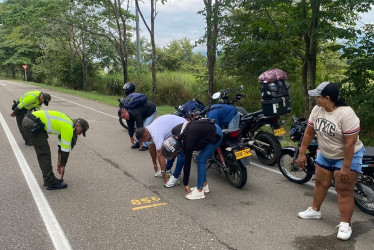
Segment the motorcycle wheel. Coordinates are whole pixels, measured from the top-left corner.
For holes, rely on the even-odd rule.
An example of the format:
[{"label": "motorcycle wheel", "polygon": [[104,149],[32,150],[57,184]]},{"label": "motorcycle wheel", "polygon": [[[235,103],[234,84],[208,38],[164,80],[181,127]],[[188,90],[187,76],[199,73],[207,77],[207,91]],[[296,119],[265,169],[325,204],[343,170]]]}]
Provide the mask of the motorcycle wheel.
[{"label": "motorcycle wheel", "polygon": [[307,160],[308,164],[307,170],[300,169],[296,164],[294,156],[295,152],[293,151],[284,151],[286,152],[282,152],[279,158],[278,163],[278,167],[281,173],[290,181],[295,183],[302,184],[308,182],[311,178],[313,174],[313,172],[309,171],[310,167],[313,162],[309,156],[307,156]]},{"label": "motorcycle wheel", "polygon": [[368,183],[364,182],[362,176],[360,176],[359,179],[354,188],[354,201],[357,207],[362,211],[366,213],[374,216],[374,188]]},{"label": "motorcycle wheel", "polygon": [[274,135],[267,132],[259,132],[255,137],[255,139],[268,144],[270,145],[269,147],[262,145],[261,144],[261,148],[266,152],[261,152],[261,151],[255,148],[256,155],[257,157],[263,164],[270,165],[270,166],[276,163],[281,152],[281,147],[280,143],[276,137]]},{"label": "motorcycle wheel", "polygon": [[128,126],[125,124],[126,120],[125,120],[120,117],[119,118],[119,122],[123,128],[128,129]]},{"label": "motorcycle wheel", "polygon": [[228,179],[229,183],[233,186],[237,188],[241,188],[242,187],[246,184],[247,180],[247,169],[243,166],[241,162],[237,160],[233,160],[235,161],[226,161],[226,164],[229,169],[228,171],[224,171],[225,174]]}]

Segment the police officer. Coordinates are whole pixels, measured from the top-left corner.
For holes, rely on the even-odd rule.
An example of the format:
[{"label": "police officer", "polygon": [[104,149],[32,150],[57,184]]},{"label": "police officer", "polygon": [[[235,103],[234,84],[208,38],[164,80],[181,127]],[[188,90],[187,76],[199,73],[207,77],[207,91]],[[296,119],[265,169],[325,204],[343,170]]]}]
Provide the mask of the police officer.
[{"label": "police officer", "polygon": [[45,111],[40,110],[32,113],[27,113],[22,123],[22,127],[25,134],[31,141],[33,143],[41,171],[42,171],[44,183],[48,190],[62,189],[67,187],[67,184],[63,183],[63,181],[56,178],[53,172],[51,160],[51,153],[47,138],[48,138],[48,134],[53,134],[58,135],[59,144],[58,147],[58,156],[57,169],[63,178],[65,167],[71,150],[77,142],[77,136],[81,134],[85,136],[86,132],[89,128],[88,122],[84,119],[80,118],[76,119],[72,119],[60,112],[51,110]]},{"label": "police officer", "polygon": [[15,102],[12,108],[13,112],[9,115],[12,117],[16,117],[17,125],[22,136],[25,142],[25,145],[32,146],[32,144],[30,140],[26,137],[22,129],[22,122],[26,114],[29,110],[39,110],[44,102],[47,107],[51,98],[50,94],[38,91],[29,91],[19,98],[18,102]]}]

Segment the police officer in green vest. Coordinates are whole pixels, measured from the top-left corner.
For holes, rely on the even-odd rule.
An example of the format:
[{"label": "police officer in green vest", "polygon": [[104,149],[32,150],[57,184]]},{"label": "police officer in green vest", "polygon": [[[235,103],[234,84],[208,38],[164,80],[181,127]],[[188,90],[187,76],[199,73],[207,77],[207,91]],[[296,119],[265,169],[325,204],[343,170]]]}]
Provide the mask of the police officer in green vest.
[{"label": "police officer in green vest", "polygon": [[[30,113],[27,113],[22,123],[22,127],[25,134],[31,141],[33,144],[36,152],[39,165],[43,175],[44,185],[47,186],[47,190],[63,189],[67,187],[67,183],[63,183],[63,176],[65,171],[65,167],[71,150],[77,142],[77,136],[81,134],[85,136],[89,126],[88,122],[84,119],[80,118],[76,119],[72,119],[60,112],[48,110],[41,110]],[[61,179],[56,178],[53,172],[51,158],[51,153],[47,138],[48,138],[48,134],[53,134],[58,135],[58,155],[57,170],[61,175]]]},{"label": "police officer in green vest", "polygon": [[22,136],[25,142],[25,145],[32,146],[32,144],[30,140],[26,137],[22,129],[22,122],[27,112],[31,110],[40,110],[41,107],[43,103],[44,103],[47,107],[51,98],[50,94],[39,91],[29,91],[19,98],[18,102],[14,101],[13,100],[14,103],[12,107],[13,112],[9,115],[12,117],[16,117],[17,125]]}]

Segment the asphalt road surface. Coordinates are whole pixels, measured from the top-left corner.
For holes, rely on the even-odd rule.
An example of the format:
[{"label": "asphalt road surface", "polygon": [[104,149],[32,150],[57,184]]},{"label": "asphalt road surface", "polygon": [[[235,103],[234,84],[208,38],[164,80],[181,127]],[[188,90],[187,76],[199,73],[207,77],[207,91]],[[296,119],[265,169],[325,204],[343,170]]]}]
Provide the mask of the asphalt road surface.
[{"label": "asphalt road surface", "polygon": [[[120,126],[117,116],[117,108],[86,99],[7,80],[0,80],[0,249],[272,249],[374,249],[374,217],[363,213],[356,207],[352,220],[353,234],[350,240],[345,242],[336,239],[337,227],[340,221],[335,192],[329,193],[322,207],[322,220],[300,220],[296,214],[311,205],[313,190],[313,183],[301,185],[291,183],[279,173],[276,166],[271,167],[260,165],[254,154],[248,173],[248,181],[244,189],[236,189],[229,184],[224,175],[213,169],[208,170],[207,176],[211,192],[202,200],[191,201],[184,198],[183,185],[165,189],[161,179],[155,177],[149,153],[131,149],[127,131]],[[68,189],[51,191],[45,190],[40,170],[33,147],[25,146],[17,127],[15,118],[10,117],[12,101],[27,92],[35,89],[50,92],[52,99],[49,106],[42,109],[62,111],[73,118],[83,117],[91,124],[86,137],[80,136],[76,146],[71,153],[67,165],[64,179],[68,185]],[[54,167],[57,160],[57,136],[50,134],[49,139]],[[196,186],[196,167],[192,166],[190,186]]]}]

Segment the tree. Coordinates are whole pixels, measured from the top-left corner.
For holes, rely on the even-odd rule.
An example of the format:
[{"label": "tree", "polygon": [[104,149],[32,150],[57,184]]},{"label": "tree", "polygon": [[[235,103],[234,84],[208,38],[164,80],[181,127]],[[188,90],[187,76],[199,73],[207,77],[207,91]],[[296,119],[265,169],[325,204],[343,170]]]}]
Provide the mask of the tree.
[{"label": "tree", "polygon": [[[256,55],[249,55],[246,59],[248,64],[254,65],[265,65],[269,64],[276,65],[283,64],[284,59],[292,58],[295,56],[300,59],[301,71],[301,78],[303,89],[305,115],[309,114],[313,103],[309,101],[307,90],[315,87],[317,64],[317,59],[319,51],[319,44],[330,41],[334,41],[338,39],[353,39],[356,35],[354,27],[358,12],[364,12],[370,10],[370,1],[360,0],[341,0],[337,1],[323,0],[301,0],[297,1],[285,0],[278,1],[266,0],[260,0],[256,1],[239,1],[238,7],[239,11],[233,11],[234,16],[239,13],[242,16],[239,20],[241,28],[246,27],[242,33],[237,31],[232,32],[228,26],[225,34],[228,34],[228,46],[225,46],[225,53],[230,52],[236,52],[237,57],[240,57],[241,51],[236,50],[235,47],[246,48],[246,47],[253,48],[257,45],[265,50],[258,49],[257,54],[261,52],[268,62],[265,62]],[[238,22],[230,26],[235,30],[238,30]],[[230,18],[228,22],[235,20]]]},{"label": "tree", "polygon": [[181,71],[192,72],[194,73],[203,71],[206,65],[206,58],[201,52],[196,54],[193,51],[193,46],[187,38],[185,38],[178,40],[173,40],[166,47],[157,49],[157,61],[159,70],[177,71]]},{"label": "tree", "polygon": [[[152,63],[151,61],[152,67],[152,90],[153,96],[156,96],[157,91],[156,66],[156,59],[157,61],[156,53],[155,32],[155,26],[154,28],[155,21],[157,14],[156,8],[158,0],[151,0],[151,14],[150,12],[151,18],[151,27],[150,27],[145,19],[143,14],[139,6],[139,1],[135,0],[137,10],[138,10],[143,22],[147,29],[149,33],[151,38],[152,52]],[[160,0],[160,1],[163,5],[166,1],[167,0]]]}]

